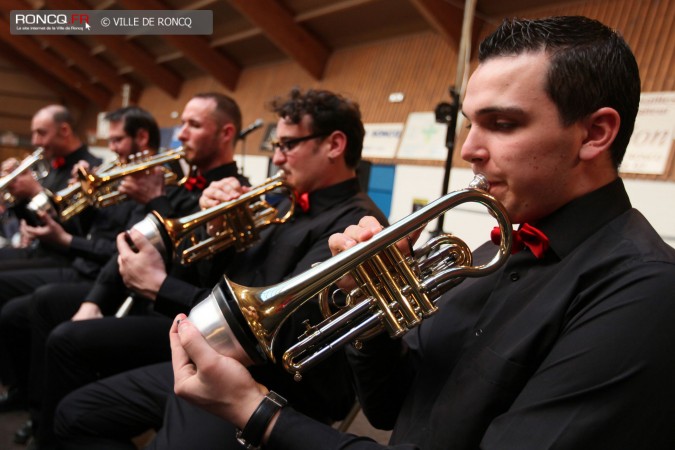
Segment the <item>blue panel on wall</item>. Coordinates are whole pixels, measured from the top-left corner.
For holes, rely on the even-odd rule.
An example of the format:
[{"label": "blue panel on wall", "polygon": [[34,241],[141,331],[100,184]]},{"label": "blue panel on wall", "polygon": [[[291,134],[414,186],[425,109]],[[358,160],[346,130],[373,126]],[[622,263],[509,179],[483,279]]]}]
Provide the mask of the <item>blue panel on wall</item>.
[{"label": "blue panel on wall", "polygon": [[369,180],[368,193],[377,206],[381,209],[385,216],[389,217],[391,209],[391,205],[395,174],[395,165],[381,165],[373,164],[370,171],[370,176]]},{"label": "blue panel on wall", "polygon": [[182,144],[177,138],[178,133],[180,129],[180,126],[176,126],[174,127],[166,127],[160,129],[160,147],[164,149],[172,149],[176,148]]}]

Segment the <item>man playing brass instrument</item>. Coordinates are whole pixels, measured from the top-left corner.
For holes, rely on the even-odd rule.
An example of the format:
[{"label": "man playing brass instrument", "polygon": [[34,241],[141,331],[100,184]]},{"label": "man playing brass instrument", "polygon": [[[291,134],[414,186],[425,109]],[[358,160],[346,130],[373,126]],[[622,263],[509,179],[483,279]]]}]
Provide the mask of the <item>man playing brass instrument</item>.
[{"label": "man playing brass instrument", "polygon": [[[242,283],[261,285],[277,282],[301,272],[330,256],[327,241],[329,236],[364,214],[376,214],[381,221],[385,220],[374,204],[360,189],[355,169],[360,157],[364,133],[358,104],[341,96],[324,90],[293,91],[289,97],[276,99],[270,106],[279,117],[273,162],[287,174],[287,181],[301,195],[306,192],[309,201],[304,210],[299,204],[291,220],[262,230],[260,242],[242,253],[228,252],[222,264],[212,263],[219,271],[208,289],[201,290],[167,274],[160,264],[156,266],[149,262],[161,259],[154,248],[139,235],[131,235],[139,252],[132,252],[125,240],[119,239],[121,266],[128,274],[125,278],[135,289],[156,296],[156,307],[173,315],[178,311],[188,311],[193,304],[208,294],[223,273]],[[238,448],[234,430],[228,424],[172,395],[171,364],[165,363],[128,372],[92,384],[73,393],[63,401],[56,418],[61,422],[56,428],[64,438],[63,448],[127,448],[131,437],[149,427],[160,429],[150,448],[175,449],[193,448],[196,444],[200,449]],[[353,404],[353,395],[343,355],[337,355],[310,371],[299,384],[279,365],[268,364],[249,368],[254,377],[292,398],[299,409],[322,422],[331,422],[343,418]],[[236,198],[244,189],[232,178],[210,184],[199,201],[203,208]],[[279,338],[287,344],[303,328],[302,319],[316,320],[319,314],[314,305],[307,305]],[[284,199],[278,207],[282,215],[290,206],[290,199]],[[213,270],[206,263],[203,268]],[[109,423],[116,423],[114,431]],[[98,394],[106,392],[105,399]]]},{"label": "man playing brass instrument", "polygon": [[[73,234],[47,214],[41,213],[42,226],[26,227],[28,233],[41,241],[63,249],[69,255],[74,255],[71,267],[22,269],[0,272],[0,285],[2,289],[0,296],[0,325],[3,329],[0,333],[0,345],[6,346],[12,358],[7,364],[15,374],[15,383],[11,383],[17,393],[25,395],[28,390],[31,397],[31,407],[34,411],[41,398],[41,387],[43,367],[43,351],[38,351],[30,360],[31,348],[38,348],[41,340],[34,337],[31,343],[31,311],[38,302],[49,302],[55,310],[63,307],[62,299],[81,299],[92,286],[100,270],[114,252],[116,235],[138,219],[140,213],[134,213],[139,204],[130,201],[102,210],[91,210],[89,231],[86,237]],[[154,153],[159,146],[159,129],[153,117],[145,111],[136,107],[126,107],[109,113],[106,117],[110,124],[110,135],[109,146],[117,155],[124,162],[130,154],[149,149]],[[24,427],[18,434],[17,440],[23,441],[31,431],[29,427]],[[88,167],[89,163],[84,159],[73,165],[73,173],[80,167]]]},{"label": "man playing brass instrument", "polygon": [[[675,449],[675,361],[673,357],[675,309],[675,254],[640,213],[633,209],[617,171],[631,134],[639,103],[640,85],[637,62],[624,40],[614,31],[596,21],[580,17],[555,17],[535,20],[507,20],[479,46],[479,64],[468,84],[462,110],[471,125],[461,156],[490,181],[490,193],[504,204],[513,222],[522,224],[517,234],[528,247],[512,256],[500,270],[483,278],[467,279],[440,301],[439,311],[399,341],[380,336],[365,342],[360,350],[348,347],[363,411],[377,428],[394,429],[389,447],[308,420],[250,377],[237,361],[217,354],[182,314],[171,330],[176,392],[240,428],[247,444],[262,444],[265,449],[570,449]],[[330,239],[332,251],[338,252],[370,238],[382,228],[376,220],[366,219]],[[479,263],[495,252],[492,242],[474,252]]]},{"label": "man playing brass instrument", "polygon": [[[33,238],[27,235],[25,220],[33,217],[24,210],[29,201],[44,188],[54,192],[67,187],[73,166],[82,159],[92,165],[97,165],[102,161],[90,153],[87,147],[74,132],[74,120],[69,110],[60,105],[50,105],[41,109],[33,116],[31,124],[32,145],[43,149],[45,158],[52,167],[39,184],[30,174],[21,175],[22,183],[26,185],[22,193],[16,196],[18,201],[14,208],[18,219],[24,219],[21,224],[22,238],[22,248],[8,248],[0,249],[0,270],[12,270],[20,268],[53,267],[62,267],[70,264],[72,258],[67,256],[61,249],[52,247],[47,244],[29,245]],[[67,231],[84,237],[88,231],[89,223],[85,221],[73,221],[67,225]]]},{"label": "man playing brass instrument", "polygon": [[[40,420],[36,436],[41,448],[50,448],[53,444],[52,421],[53,411],[60,398],[71,390],[98,378],[142,365],[167,360],[170,354],[166,335],[171,319],[155,312],[140,298],[134,316],[117,320],[113,315],[128,293],[120,276],[117,252],[111,252],[112,256],[95,281],[79,292],[54,303],[54,293],[36,296],[31,325],[31,352],[33,360],[45,361],[46,367],[37,374],[46,389],[41,391]],[[231,98],[219,93],[196,94],[187,104],[182,115],[183,125],[178,136],[186,152],[186,159],[201,171],[200,182],[193,182],[188,186],[164,186],[164,178],[160,170],[148,175],[142,173],[125,177],[120,187],[121,192],[144,204],[135,208],[133,216],[124,227],[125,231],[153,209],[168,217],[187,214],[197,209],[199,196],[207,183],[221,178],[235,176],[245,184],[246,178],[239,174],[234,158],[234,141],[241,126],[241,115],[237,104]],[[134,141],[127,133],[134,132],[134,127],[111,123],[111,147],[128,146]],[[138,349],[129,353],[130,346]]]}]

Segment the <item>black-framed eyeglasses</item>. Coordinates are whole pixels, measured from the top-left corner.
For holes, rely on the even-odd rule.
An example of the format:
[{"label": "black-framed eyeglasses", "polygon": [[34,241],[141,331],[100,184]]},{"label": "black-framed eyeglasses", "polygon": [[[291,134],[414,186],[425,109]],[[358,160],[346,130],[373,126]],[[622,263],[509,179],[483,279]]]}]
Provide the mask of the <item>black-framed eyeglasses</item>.
[{"label": "black-framed eyeglasses", "polygon": [[281,141],[275,140],[270,143],[273,151],[278,150],[285,154],[291,151],[300,143],[308,140],[325,137],[329,135],[330,133],[321,132],[323,133],[316,133],[306,136],[294,138],[289,139]]}]

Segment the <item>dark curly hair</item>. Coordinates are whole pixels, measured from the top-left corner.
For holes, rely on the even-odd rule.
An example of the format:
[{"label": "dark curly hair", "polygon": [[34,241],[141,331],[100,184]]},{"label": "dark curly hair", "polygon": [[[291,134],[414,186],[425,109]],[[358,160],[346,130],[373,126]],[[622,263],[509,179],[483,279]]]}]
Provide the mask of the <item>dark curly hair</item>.
[{"label": "dark curly hair", "polygon": [[334,131],[341,131],[347,136],[347,144],[345,152],[345,161],[348,167],[355,168],[361,158],[363,143],[365,132],[358,103],[352,101],[338,94],[325,90],[318,90],[310,89],[303,93],[300,89],[294,87],[286,98],[276,98],[270,102],[269,109],[274,112],[280,117],[294,124],[299,124],[304,116],[308,115],[312,118],[311,127],[312,133],[324,133],[328,134]]}]

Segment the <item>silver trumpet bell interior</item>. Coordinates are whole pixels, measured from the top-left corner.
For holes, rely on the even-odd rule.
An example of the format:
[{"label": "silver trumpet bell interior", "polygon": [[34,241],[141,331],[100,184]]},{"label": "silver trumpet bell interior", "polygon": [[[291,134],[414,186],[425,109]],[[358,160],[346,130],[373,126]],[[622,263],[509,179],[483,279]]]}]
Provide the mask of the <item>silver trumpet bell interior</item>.
[{"label": "silver trumpet bell interior", "polygon": [[[360,243],[299,275],[276,285],[254,288],[236,284],[224,277],[207,298],[192,309],[189,318],[218,352],[236,358],[235,340],[253,362],[274,361],[274,341],[284,321],[304,304],[334,285],[341,277],[350,274],[357,284],[345,307],[334,313],[323,311],[327,318],[319,324],[309,326],[294,345],[283,353],[283,365],[300,380],[302,371],[310,368],[350,342],[356,342],[386,330],[392,338],[400,336],[437,310],[435,302],[443,293],[468,277],[486,276],[501,267],[510,254],[512,242],[512,228],[506,209],[488,193],[488,182],[482,175],[478,175],[469,188],[449,193],[383,230],[368,241]],[[501,242],[495,255],[488,263],[473,266],[470,250],[463,241],[451,235],[443,235],[415,250],[414,255],[404,256],[395,244],[450,209],[467,202],[483,204],[499,223]]]}]

